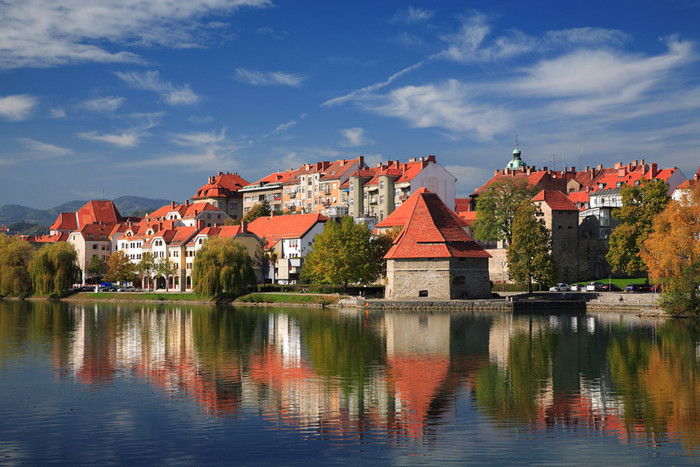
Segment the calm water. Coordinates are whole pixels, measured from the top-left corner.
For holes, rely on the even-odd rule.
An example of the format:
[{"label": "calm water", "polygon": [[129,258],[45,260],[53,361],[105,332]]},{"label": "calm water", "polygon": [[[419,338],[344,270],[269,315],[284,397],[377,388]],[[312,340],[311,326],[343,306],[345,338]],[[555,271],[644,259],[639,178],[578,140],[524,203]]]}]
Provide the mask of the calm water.
[{"label": "calm water", "polygon": [[375,464],[646,465],[700,463],[700,331],[690,323],[644,321],[616,315],[576,316],[511,316],[343,312],[313,310],[98,304],[85,305],[0,303],[0,464],[211,464],[282,465]]}]

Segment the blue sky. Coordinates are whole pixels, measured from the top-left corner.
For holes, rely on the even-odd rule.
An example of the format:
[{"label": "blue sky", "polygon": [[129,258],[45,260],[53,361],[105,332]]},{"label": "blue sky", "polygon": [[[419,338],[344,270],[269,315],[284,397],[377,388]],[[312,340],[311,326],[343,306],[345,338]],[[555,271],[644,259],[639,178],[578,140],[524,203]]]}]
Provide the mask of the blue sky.
[{"label": "blue sky", "polygon": [[135,195],[184,201],[216,171],[236,171],[251,183],[277,169],[296,168],[305,162],[364,156],[369,164],[431,154],[458,178],[457,194],[465,197],[509,161],[517,133],[524,160],[530,165],[554,167],[625,163],[641,158],[668,167],[678,166],[690,178],[700,163],[700,69],[698,61],[700,1],[602,1],[568,2],[418,1],[148,0],[9,0],[0,3],[0,203],[46,208],[71,200]]}]

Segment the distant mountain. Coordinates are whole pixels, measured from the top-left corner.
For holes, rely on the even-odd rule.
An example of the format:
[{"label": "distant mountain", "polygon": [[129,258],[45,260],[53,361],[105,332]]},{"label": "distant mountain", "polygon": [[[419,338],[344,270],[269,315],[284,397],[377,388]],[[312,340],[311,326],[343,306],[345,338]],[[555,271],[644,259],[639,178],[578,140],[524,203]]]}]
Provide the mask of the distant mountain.
[{"label": "distant mountain", "polygon": [[[20,222],[26,222],[48,227],[53,223],[61,212],[74,212],[89,201],[84,201],[76,200],[67,202],[55,207],[44,210],[35,209],[19,205],[9,204],[0,206],[0,224],[8,225]],[[116,199],[112,200],[122,216],[129,216],[135,213],[147,212],[151,212],[156,209],[170,203],[170,200],[160,199],[153,199],[134,196],[124,196]]]}]

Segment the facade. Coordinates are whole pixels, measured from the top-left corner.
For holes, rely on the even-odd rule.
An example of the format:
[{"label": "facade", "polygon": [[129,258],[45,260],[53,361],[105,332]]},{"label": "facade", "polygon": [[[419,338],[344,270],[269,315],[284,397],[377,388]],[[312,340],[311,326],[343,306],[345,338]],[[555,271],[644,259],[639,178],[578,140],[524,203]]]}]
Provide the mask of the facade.
[{"label": "facade", "polygon": [[199,188],[196,193],[192,198],[193,203],[209,203],[225,212],[231,219],[241,219],[243,214],[243,204],[242,195],[238,190],[250,184],[236,173],[226,173],[218,172],[217,176],[210,176],[207,184]]},{"label": "facade", "polygon": [[273,253],[276,258],[270,270],[266,280],[270,280],[274,283],[289,284],[297,283],[303,262],[303,258],[310,252],[313,246],[314,236],[321,233],[328,218],[320,214],[283,215],[273,215],[256,219],[248,225],[248,231],[255,234],[266,243],[266,250]]},{"label": "facade", "polygon": [[112,253],[111,241],[109,236],[112,229],[112,225],[101,223],[92,223],[84,226],[79,230],[72,232],[68,235],[67,242],[73,245],[77,253],[78,264],[82,272],[82,283],[85,284],[87,279],[87,269],[90,265],[93,259],[98,258],[106,262]]},{"label": "facade", "polygon": [[420,188],[426,188],[432,192],[437,194],[450,209],[455,209],[455,190],[456,178],[437,162],[434,155],[429,156],[409,159],[408,163],[401,163],[397,161],[389,161],[384,164],[379,164],[375,167],[357,171],[351,175],[348,185],[348,201],[349,213],[354,219],[372,218],[378,222],[383,220]]},{"label": "facade", "polygon": [[262,203],[265,199],[269,204],[272,212],[281,212],[284,208],[282,196],[284,188],[284,183],[294,175],[294,170],[274,173],[240,189],[243,199],[243,217],[257,204]]},{"label": "facade", "polygon": [[489,298],[491,294],[488,267],[490,255],[473,240],[456,220],[456,215],[445,205],[437,194],[426,192],[413,194],[416,198],[413,209],[404,228],[385,257],[387,261],[387,282],[385,298],[406,300],[423,298],[439,300]]}]

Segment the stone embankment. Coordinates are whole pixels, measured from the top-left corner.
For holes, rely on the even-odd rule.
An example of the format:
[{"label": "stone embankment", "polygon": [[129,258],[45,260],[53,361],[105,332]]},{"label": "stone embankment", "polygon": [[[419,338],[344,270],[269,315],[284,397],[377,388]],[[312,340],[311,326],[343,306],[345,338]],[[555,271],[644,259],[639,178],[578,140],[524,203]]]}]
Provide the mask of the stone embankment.
[{"label": "stone embankment", "polygon": [[392,300],[355,298],[341,300],[338,306],[348,308],[358,308],[370,310],[397,311],[477,311],[499,313],[531,313],[574,312],[583,313],[597,311],[605,311],[640,314],[647,316],[661,316],[665,313],[657,306],[659,294],[641,293],[603,293],[569,292],[565,293],[538,293],[530,296],[522,293],[503,293],[500,298],[477,300]]}]

